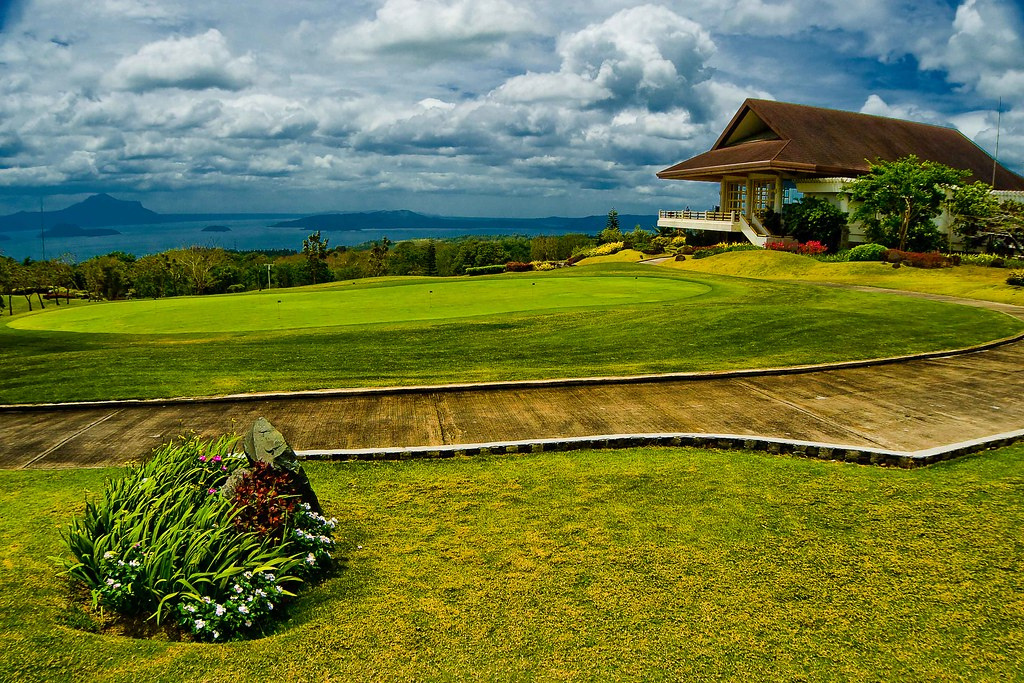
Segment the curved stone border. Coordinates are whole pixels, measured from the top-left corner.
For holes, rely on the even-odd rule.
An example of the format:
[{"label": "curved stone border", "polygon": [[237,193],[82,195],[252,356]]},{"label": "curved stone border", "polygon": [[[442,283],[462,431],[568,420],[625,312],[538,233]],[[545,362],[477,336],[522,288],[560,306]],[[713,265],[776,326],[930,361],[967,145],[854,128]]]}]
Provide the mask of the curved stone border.
[{"label": "curved stone border", "polygon": [[303,461],[398,461],[418,459],[434,459],[499,454],[554,452],[597,449],[617,449],[639,447],[686,447],[754,451],[857,464],[895,467],[907,469],[924,466],[974,453],[1003,447],[1024,440],[1024,429],[914,452],[889,451],[884,449],[742,435],[695,433],[623,434],[435,446],[350,449],[305,450],[295,453]]},{"label": "curved stone border", "polygon": [[0,411],[36,411],[70,409],[185,405],[326,397],[338,396],[345,397],[438,393],[464,391],[608,385],[621,385],[679,381],[690,381],[804,374],[814,372],[880,366],[910,361],[949,357],[979,352],[1024,340],[1024,332],[1012,336],[967,347],[882,358],[769,368],[695,372],[680,372],[638,375],[503,381],[386,387],[362,387],[282,392],[248,393],[200,397],[179,397],[156,399],[137,399],[29,404],[0,404]]}]

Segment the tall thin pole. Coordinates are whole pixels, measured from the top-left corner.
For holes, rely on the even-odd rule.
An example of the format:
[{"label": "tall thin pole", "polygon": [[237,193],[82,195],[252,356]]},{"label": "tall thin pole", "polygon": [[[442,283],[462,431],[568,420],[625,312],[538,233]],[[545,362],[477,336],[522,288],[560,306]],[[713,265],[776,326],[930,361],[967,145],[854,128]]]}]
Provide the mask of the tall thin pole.
[{"label": "tall thin pole", "polygon": [[39,199],[40,213],[40,234],[42,249],[42,261],[46,261],[45,248],[45,232],[44,225],[43,202],[43,198],[41,194]]},{"label": "tall thin pole", "polygon": [[1001,98],[1000,96],[997,113],[997,133],[995,147],[995,154],[993,160],[992,180],[991,184],[994,189],[996,180],[996,173],[998,160],[1000,136],[1001,124]]}]

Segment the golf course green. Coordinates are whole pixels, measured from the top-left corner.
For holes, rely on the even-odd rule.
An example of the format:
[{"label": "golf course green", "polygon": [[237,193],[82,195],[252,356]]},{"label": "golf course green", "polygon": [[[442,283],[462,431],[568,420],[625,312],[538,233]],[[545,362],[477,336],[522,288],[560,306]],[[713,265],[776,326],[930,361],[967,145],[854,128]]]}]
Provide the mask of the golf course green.
[{"label": "golf course green", "polygon": [[550,311],[677,301],[708,293],[712,287],[690,280],[629,277],[583,277],[557,278],[533,276],[508,279],[435,279],[396,280],[388,287],[357,287],[355,280],[314,287],[286,289],[230,295],[126,301],[100,306],[76,307],[19,317],[9,323],[13,328],[88,333],[153,334],[239,332],[453,319],[534,311]]},{"label": "golf course green", "polygon": [[232,295],[74,304],[2,318],[0,325],[0,355],[14,371],[0,374],[0,404],[208,395],[346,387],[413,385],[774,367],[881,357],[959,348],[1009,336],[1024,329],[1022,321],[989,310],[887,294],[694,272],[627,263],[604,263],[556,270],[469,278],[392,277]]}]

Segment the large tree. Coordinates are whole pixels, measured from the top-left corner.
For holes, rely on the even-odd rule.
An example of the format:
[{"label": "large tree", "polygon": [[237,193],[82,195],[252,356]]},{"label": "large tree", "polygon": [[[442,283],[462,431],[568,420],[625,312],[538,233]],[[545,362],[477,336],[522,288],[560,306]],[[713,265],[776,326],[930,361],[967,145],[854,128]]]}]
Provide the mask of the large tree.
[{"label": "large tree", "polygon": [[928,251],[940,247],[941,239],[933,220],[940,213],[947,194],[962,183],[969,173],[911,155],[895,161],[878,160],[870,164],[869,172],[848,184],[844,191],[858,204],[851,217],[864,222],[869,240],[902,250]]}]

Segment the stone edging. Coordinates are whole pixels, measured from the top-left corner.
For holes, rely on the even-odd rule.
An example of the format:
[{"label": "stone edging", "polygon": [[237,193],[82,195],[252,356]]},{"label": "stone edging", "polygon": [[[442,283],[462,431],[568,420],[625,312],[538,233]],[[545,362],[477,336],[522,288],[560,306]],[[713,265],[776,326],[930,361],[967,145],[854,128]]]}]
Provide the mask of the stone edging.
[{"label": "stone edging", "polygon": [[337,449],[296,451],[300,461],[394,461],[464,457],[492,454],[559,452],[592,449],[615,449],[639,447],[686,447],[757,451],[823,460],[909,469],[924,466],[978,452],[1003,447],[1024,440],[1024,429],[914,452],[893,451],[877,448],[742,435],[689,433],[622,434],[451,445],[355,449]]},{"label": "stone edging", "polygon": [[638,375],[503,381],[386,387],[362,387],[284,392],[250,393],[200,397],[187,397],[23,404],[0,404],[0,412],[60,410],[96,408],[117,408],[245,402],[317,398],[378,396],[413,394],[446,393],[465,391],[501,390],[606,385],[619,385],[792,375],[823,371],[883,366],[897,363],[963,355],[987,350],[1024,340],[1024,332],[1011,336],[967,347],[882,358],[769,368],[695,372],[682,372]]}]

